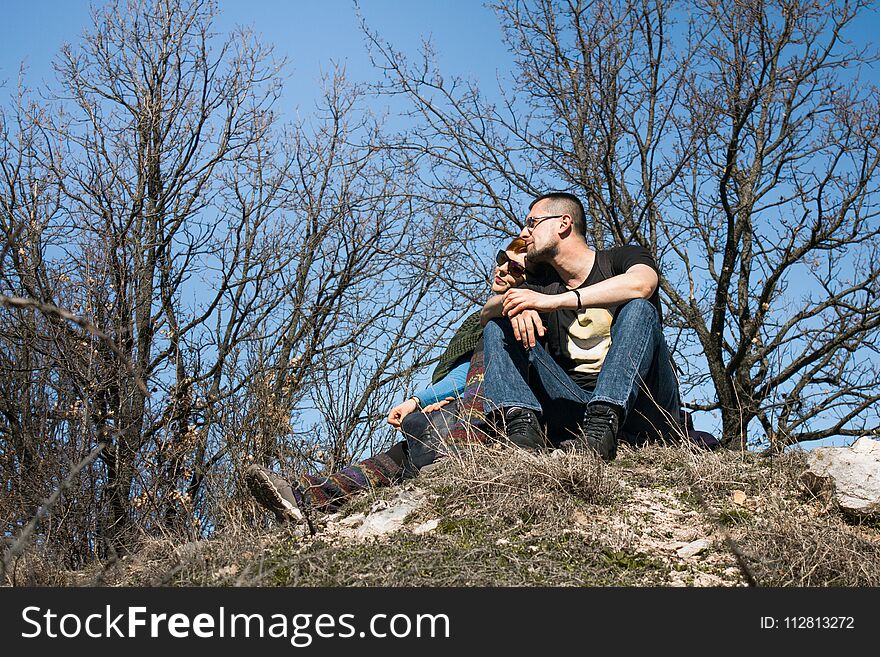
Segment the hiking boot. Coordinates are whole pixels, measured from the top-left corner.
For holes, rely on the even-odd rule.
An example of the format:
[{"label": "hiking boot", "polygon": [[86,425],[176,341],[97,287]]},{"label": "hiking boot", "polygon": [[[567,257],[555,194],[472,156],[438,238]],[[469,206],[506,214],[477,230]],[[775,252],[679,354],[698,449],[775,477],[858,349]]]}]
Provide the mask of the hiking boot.
[{"label": "hiking boot", "polygon": [[509,407],[502,410],[502,422],[507,439],[512,443],[524,449],[540,450],[546,447],[546,440],[539,420],[534,410],[518,407]]},{"label": "hiking boot", "polygon": [[617,436],[620,417],[618,411],[613,407],[600,401],[588,406],[582,427],[583,437],[578,441],[580,449],[585,447],[594,451],[605,461],[611,461],[616,457],[618,440]]},{"label": "hiking boot", "polygon": [[581,436],[575,439],[568,439],[559,443],[558,448],[566,452],[582,452],[591,451],[597,453],[604,461],[612,461],[616,456],[618,439],[619,413],[616,408],[600,402],[588,406],[581,428]]},{"label": "hiking boot", "polygon": [[245,480],[252,495],[262,506],[274,513],[279,523],[290,522],[302,522],[305,518],[300,508],[303,502],[303,496],[301,491],[292,487],[286,480],[267,469],[257,465],[252,465],[246,470]]}]

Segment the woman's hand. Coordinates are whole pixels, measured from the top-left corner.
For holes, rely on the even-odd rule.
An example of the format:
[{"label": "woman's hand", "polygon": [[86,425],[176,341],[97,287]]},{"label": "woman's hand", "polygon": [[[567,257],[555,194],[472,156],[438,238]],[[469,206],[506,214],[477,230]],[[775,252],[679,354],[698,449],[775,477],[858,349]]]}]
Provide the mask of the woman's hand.
[{"label": "woman's hand", "polygon": [[433,403],[423,408],[422,411],[426,415],[439,409],[447,405],[455,399],[455,398],[451,396]]},{"label": "woman's hand", "polygon": [[527,349],[533,348],[537,343],[538,338],[543,337],[546,331],[539,314],[533,310],[526,310],[510,317],[511,324],[514,332],[515,338],[522,343],[523,347]]},{"label": "woman's hand", "polygon": [[387,417],[387,422],[396,428],[400,430],[402,420],[409,414],[417,410],[418,408],[418,403],[415,398],[410,398],[391,409]]}]

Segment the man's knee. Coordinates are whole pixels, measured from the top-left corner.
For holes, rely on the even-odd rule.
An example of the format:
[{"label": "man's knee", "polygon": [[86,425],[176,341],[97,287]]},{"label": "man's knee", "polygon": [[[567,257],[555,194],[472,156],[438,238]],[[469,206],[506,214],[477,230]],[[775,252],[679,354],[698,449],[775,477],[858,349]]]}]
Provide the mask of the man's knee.
[{"label": "man's knee", "polygon": [[659,328],[659,315],[656,306],[650,301],[646,299],[638,298],[631,300],[621,307],[615,319],[614,324],[618,326],[633,321],[647,322]]}]

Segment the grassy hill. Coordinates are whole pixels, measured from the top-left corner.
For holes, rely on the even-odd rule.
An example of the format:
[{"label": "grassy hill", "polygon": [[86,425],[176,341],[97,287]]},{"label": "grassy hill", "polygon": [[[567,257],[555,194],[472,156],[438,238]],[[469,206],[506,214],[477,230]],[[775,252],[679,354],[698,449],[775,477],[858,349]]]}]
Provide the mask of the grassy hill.
[{"label": "grassy hill", "polygon": [[[880,586],[880,524],[849,519],[805,491],[798,480],[806,465],[803,453],[793,452],[770,458],[734,451],[704,452],[680,445],[622,449],[616,461],[607,465],[590,456],[557,453],[540,455],[496,448],[475,447],[457,457],[443,460],[414,481],[357,498],[335,514],[318,518],[314,537],[303,524],[257,531],[232,515],[210,540],[180,545],[169,539],[149,539],[138,553],[80,572],[59,572],[33,555],[15,571],[21,584],[143,586],[514,586]],[[376,519],[390,518],[391,531],[378,534]],[[238,506],[240,517],[260,512],[248,504]]]}]

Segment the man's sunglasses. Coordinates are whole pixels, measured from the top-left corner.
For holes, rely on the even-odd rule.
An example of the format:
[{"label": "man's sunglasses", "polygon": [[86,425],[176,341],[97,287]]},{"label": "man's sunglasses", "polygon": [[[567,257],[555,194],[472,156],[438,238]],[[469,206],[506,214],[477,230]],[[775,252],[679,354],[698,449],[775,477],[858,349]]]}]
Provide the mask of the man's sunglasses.
[{"label": "man's sunglasses", "polygon": [[521,276],[525,276],[526,271],[524,266],[510,259],[504,250],[499,250],[496,256],[496,263],[498,266],[502,266],[507,263],[509,272],[513,275],[518,277]]},{"label": "man's sunglasses", "polygon": [[558,218],[566,216],[564,213],[559,215],[533,216],[527,216],[524,223],[524,228],[530,232],[534,230],[536,226],[546,220]]}]

